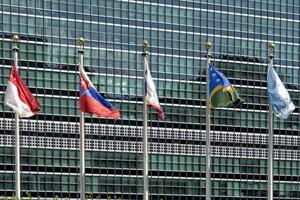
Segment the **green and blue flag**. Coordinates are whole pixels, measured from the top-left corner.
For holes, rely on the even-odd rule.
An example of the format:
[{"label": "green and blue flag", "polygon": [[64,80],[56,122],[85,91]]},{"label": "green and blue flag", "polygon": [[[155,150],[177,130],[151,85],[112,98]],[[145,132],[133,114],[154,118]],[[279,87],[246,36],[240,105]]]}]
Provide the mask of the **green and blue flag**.
[{"label": "green and blue flag", "polygon": [[214,65],[210,64],[209,67],[209,94],[210,104],[209,104],[211,109],[218,107],[235,107],[240,105],[244,100],[240,98],[234,86],[232,86],[224,74],[219,71]]}]

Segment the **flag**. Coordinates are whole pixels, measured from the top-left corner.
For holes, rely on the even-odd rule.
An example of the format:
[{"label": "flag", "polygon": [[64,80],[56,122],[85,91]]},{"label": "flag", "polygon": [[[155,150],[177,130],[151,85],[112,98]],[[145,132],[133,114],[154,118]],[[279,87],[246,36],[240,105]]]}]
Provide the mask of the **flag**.
[{"label": "flag", "polygon": [[161,108],[159,102],[158,96],[156,90],[156,88],[153,81],[148,65],[148,62],[146,58],[144,63],[145,67],[145,76],[147,76],[147,81],[145,81],[145,91],[144,98],[146,99],[146,103],[148,107],[151,107],[157,111],[160,118],[161,119],[163,120],[164,118],[164,113]]},{"label": "flag", "polygon": [[30,91],[25,84],[21,79],[19,74],[15,65],[13,65],[10,74],[8,78],[8,82],[4,101],[5,105],[6,105],[12,109],[18,114],[20,118],[30,117],[38,113],[40,105],[36,98],[32,95]]},{"label": "flag", "polygon": [[120,114],[118,110],[111,104],[105,99],[101,96],[99,92],[97,91],[87,75],[83,68],[80,68],[80,111],[88,113],[93,114],[100,117],[108,117],[114,119],[116,119],[120,118]]},{"label": "flag", "polygon": [[269,65],[268,70],[268,84],[267,84],[269,96],[269,102],[275,115],[280,118],[283,119],[287,119],[289,115],[290,114],[294,111],[295,107],[292,101],[288,92],[284,86],[272,65]]},{"label": "flag", "polygon": [[210,104],[210,108],[223,107],[235,107],[241,104],[244,100],[240,98],[234,86],[232,86],[224,74],[219,71],[216,67],[211,64],[209,66],[209,92]]}]

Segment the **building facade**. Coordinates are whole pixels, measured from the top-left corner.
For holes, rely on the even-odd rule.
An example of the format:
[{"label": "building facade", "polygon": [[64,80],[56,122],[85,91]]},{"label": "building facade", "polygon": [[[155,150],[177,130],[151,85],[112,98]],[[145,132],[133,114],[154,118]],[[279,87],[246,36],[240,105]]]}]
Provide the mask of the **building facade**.
[{"label": "building facade", "polygon": [[0,22],[0,54],[1,64],[0,71],[0,196],[11,196],[14,192],[14,114],[3,103],[7,80],[12,61],[12,34],[20,35],[20,55],[19,66],[21,77],[41,103],[41,111],[37,116],[21,120],[21,184],[22,196],[73,198],[79,198],[79,121],[78,98],[79,81],[78,68],[79,63],[77,38],[81,36],[85,38],[84,66],[96,88],[121,111],[121,119],[116,121],[86,115],[86,188],[88,197],[106,199],[142,199],[143,188],[142,175],[142,87],[143,75],[142,40],[147,39],[149,43],[149,64],[166,118],[165,122],[159,119],[154,111],[149,111],[150,195],[151,200],[170,199],[205,199],[205,41],[212,42],[213,63],[227,76],[245,101],[240,107],[216,109],[212,111],[212,199],[267,199],[268,99],[266,91],[268,42],[276,43],[274,67],[286,86],[297,109],[287,120],[274,119],[274,199],[300,199],[300,129],[299,106],[300,4],[298,0],[205,0],[201,1],[181,0],[0,0],[1,9]]}]

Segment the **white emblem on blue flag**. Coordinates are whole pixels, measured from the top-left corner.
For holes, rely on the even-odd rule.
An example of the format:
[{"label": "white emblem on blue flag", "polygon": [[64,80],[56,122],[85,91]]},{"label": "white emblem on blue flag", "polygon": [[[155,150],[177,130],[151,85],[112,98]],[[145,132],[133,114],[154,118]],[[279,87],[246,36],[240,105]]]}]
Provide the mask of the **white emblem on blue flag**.
[{"label": "white emblem on blue flag", "polygon": [[273,111],[276,116],[282,119],[287,119],[290,114],[294,111],[295,107],[292,101],[288,92],[281,81],[275,70],[274,70],[272,65],[269,65],[268,72],[268,86],[269,100]]}]

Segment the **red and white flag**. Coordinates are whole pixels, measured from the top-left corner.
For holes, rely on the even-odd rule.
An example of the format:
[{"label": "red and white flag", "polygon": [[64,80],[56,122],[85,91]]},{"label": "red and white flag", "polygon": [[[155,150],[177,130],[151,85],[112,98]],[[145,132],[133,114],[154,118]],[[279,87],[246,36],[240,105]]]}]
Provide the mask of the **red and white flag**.
[{"label": "red and white flag", "polygon": [[32,95],[30,91],[21,79],[19,74],[15,65],[13,65],[8,79],[8,82],[4,101],[7,106],[11,108],[18,114],[20,118],[26,117],[30,117],[38,113],[40,105],[36,98]]}]

